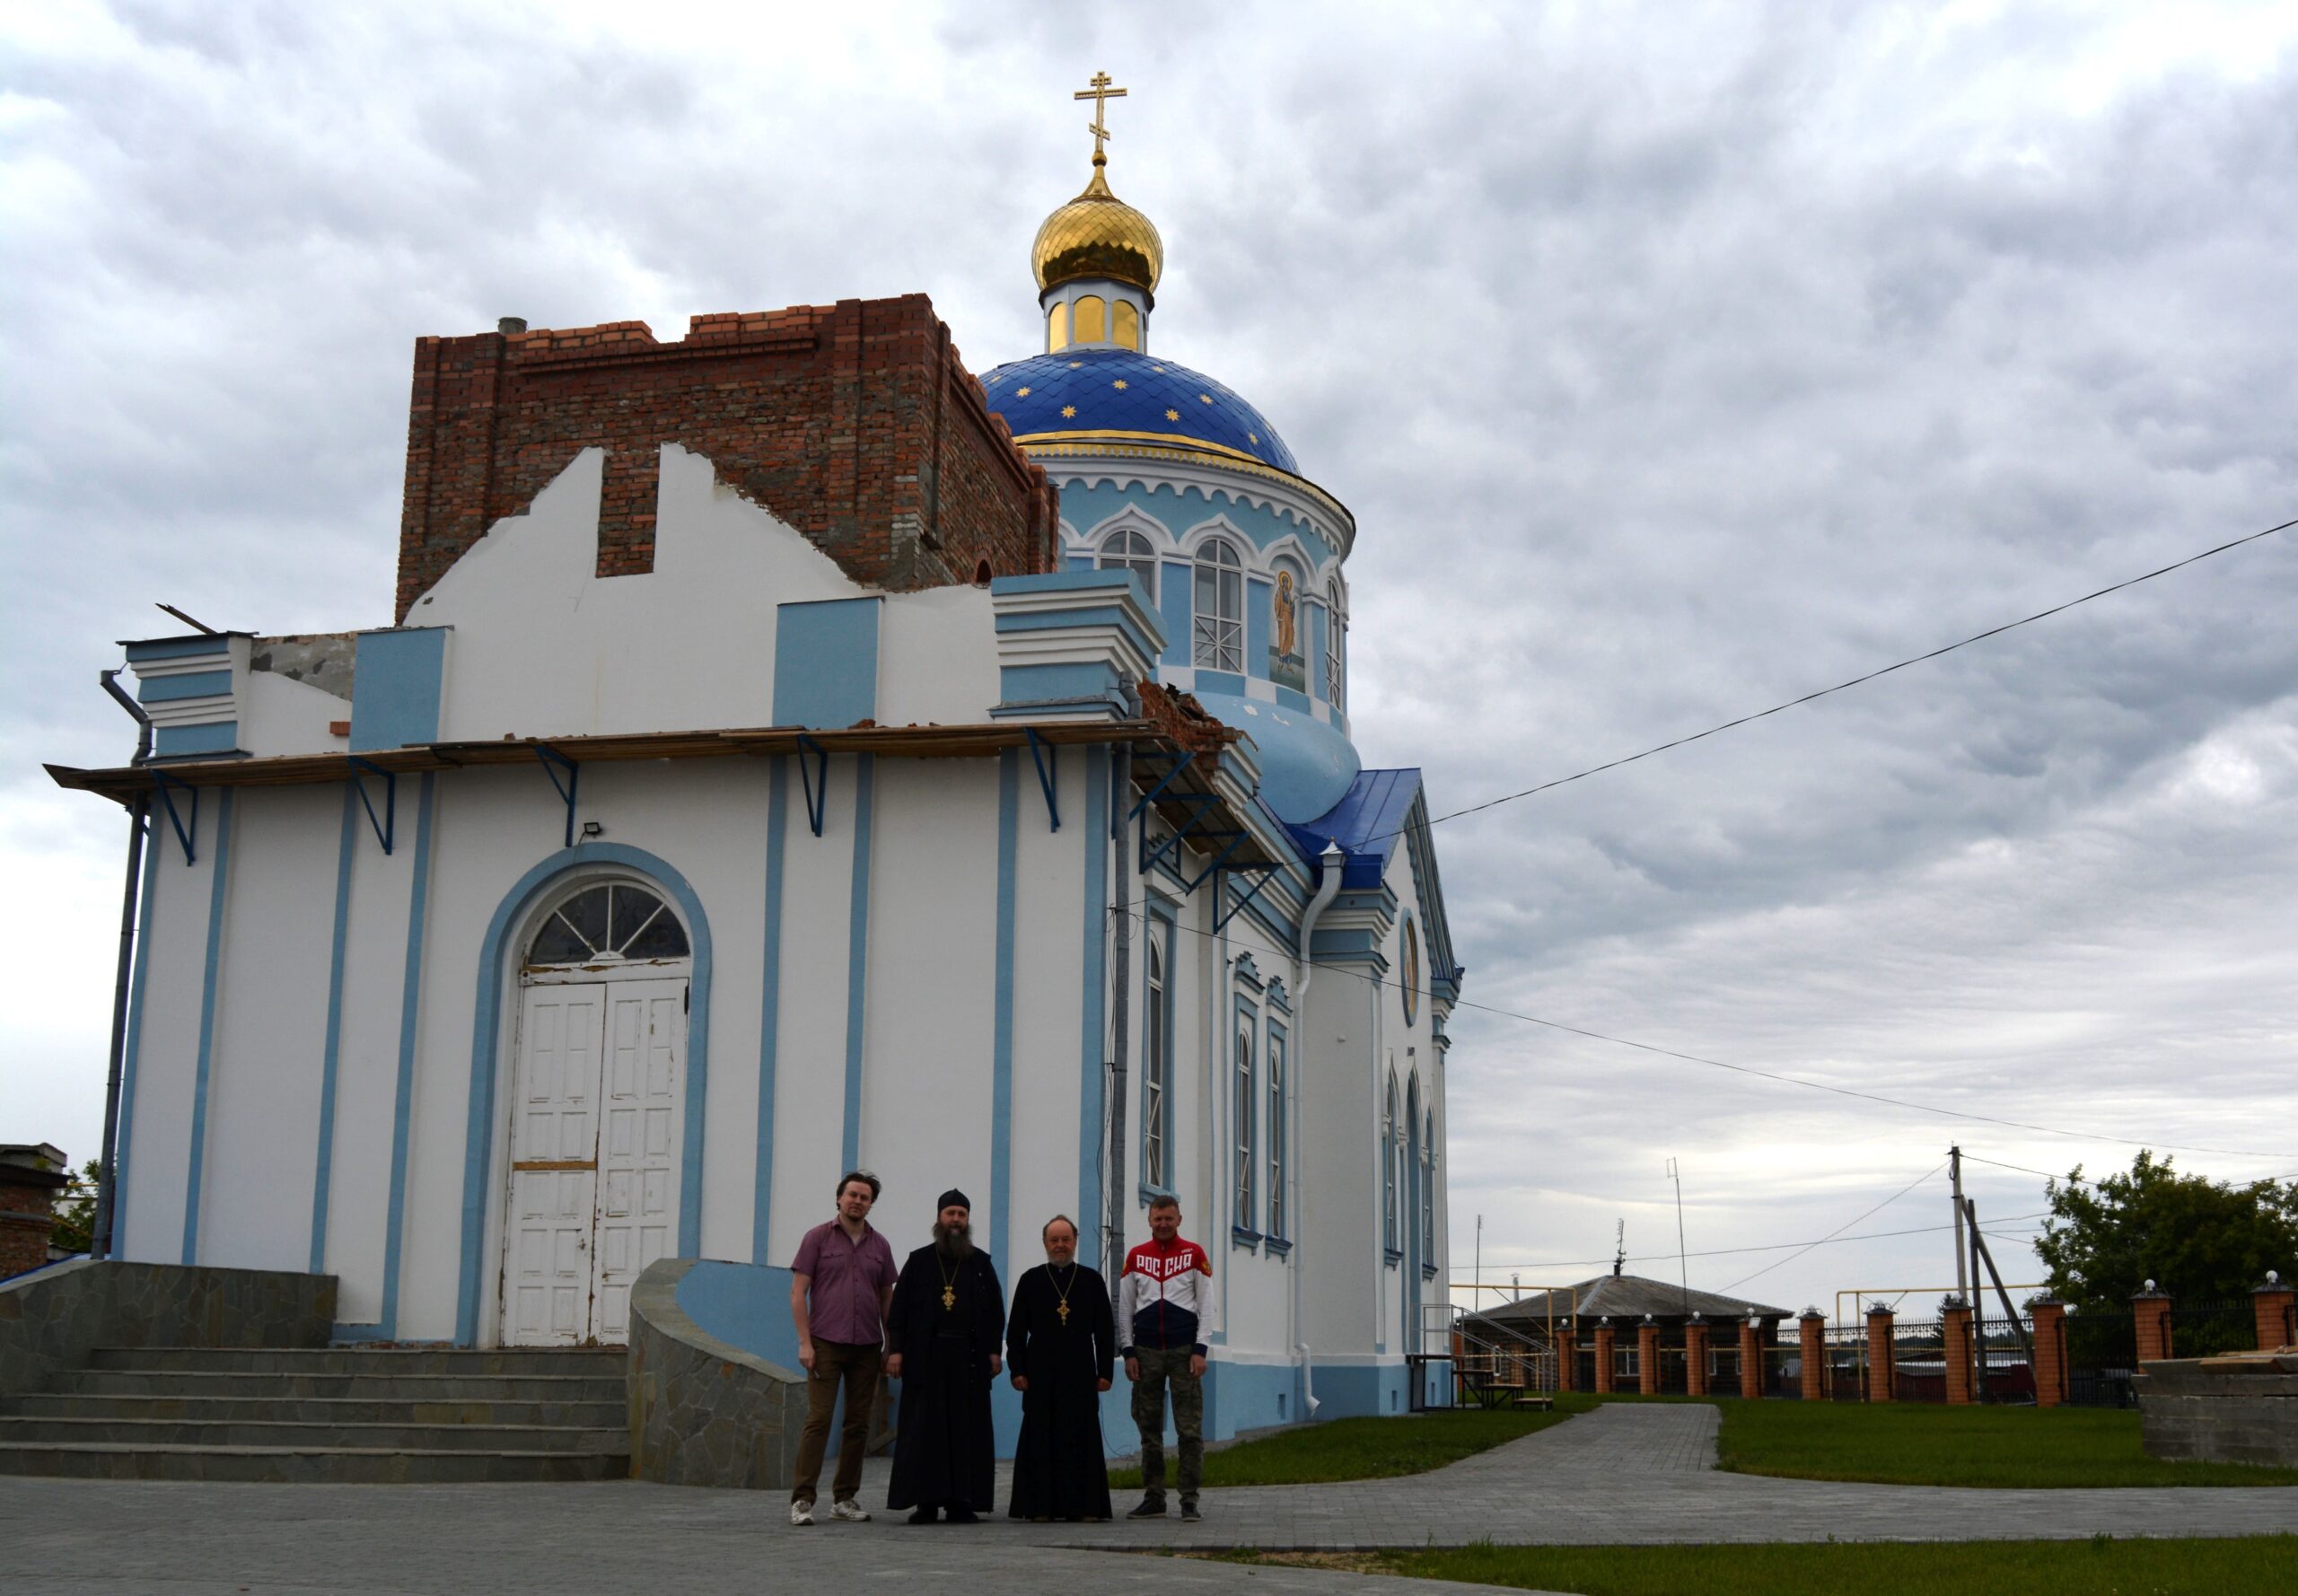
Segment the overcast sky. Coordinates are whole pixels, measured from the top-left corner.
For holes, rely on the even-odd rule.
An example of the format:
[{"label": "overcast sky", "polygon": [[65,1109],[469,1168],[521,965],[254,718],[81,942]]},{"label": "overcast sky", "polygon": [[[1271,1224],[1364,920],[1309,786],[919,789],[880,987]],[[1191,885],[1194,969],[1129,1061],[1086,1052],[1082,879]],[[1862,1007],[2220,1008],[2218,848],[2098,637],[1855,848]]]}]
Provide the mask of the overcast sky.
[{"label": "overcast sky", "polygon": [[[1441,814],[1853,676],[2298,514],[2298,9],[2286,4],[1554,6],[1434,13],[1391,6],[901,7],[4,3],[0,10],[0,502],[8,623],[0,631],[0,846],[13,885],[0,939],[21,983],[0,1017],[0,1138],[96,1146],[125,831],[116,808],[52,788],[39,765],[119,763],[132,729],[94,685],[118,639],[170,630],[153,601],[267,634],[389,621],[412,341],[522,315],[539,328],[637,318],[675,338],[691,314],[925,290],[977,372],[1039,346],[1029,240],[1086,176],[1084,78],[1114,74],[1110,180],[1167,240],[1153,346],[1248,395],[1360,523],[1352,574],[1355,732],[1368,764],[1420,765]],[[1487,1279],[1567,1282],[1610,1254],[1616,1218],[1642,1273],[1674,1276],[1673,1156],[1693,1252],[1820,1237],[1966,1149],[2042,1171],[2127,1165],[2133,1138],[2226,1178],[2298,1171],[2298,531],[1820,704],[1437,829],[1469,1001],[1722,1061],[2093,1136],[1961,1122],[1745,1077],[1466,1008],[1455,1015],[1450,1166],[1455,1275],[1467,1277],[1479,1212]],[[1817,1249],[1741,1289],[1783,1305],[1951,1279],[1950,1244],[1931,1233]],[[1979,1211],[2022,1235],[2043,1205],[2033,1176],[1977,1168]],[[1944,1224],[1943,1179],[1933,1179],[1850,1233]],[[1691,1258],[1692,1285],[1724,1289],[1785,1252]],[[1998,1249],[2014,1282],[2040,1279],[2022,1244]]]}]

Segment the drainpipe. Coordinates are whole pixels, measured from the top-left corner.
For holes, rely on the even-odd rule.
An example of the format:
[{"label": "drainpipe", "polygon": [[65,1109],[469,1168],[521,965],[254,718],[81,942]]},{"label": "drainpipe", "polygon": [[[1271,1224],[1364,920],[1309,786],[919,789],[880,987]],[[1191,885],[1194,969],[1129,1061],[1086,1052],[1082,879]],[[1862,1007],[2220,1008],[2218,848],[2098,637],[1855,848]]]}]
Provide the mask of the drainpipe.
[{"label": "drainpipe", "polygon": [[[1299,1038],[1309,1035],[1308,991],[1314,969],[1310,942],[1316,923],[1339,890],[1346,855],[1330,838],[1319,861],[1320,879],[1316,892],[1304,910],[1300,933],[1300,954],[1294,962]],[[1306,1336],[1305,1264],[1308,1253],[1305,1239],[1296,1240],[1293,1265],[1293,1309],[1295,1355],[1301,1369],[1304,1418],[1313,1422],[1319,1405],[1313,1392],[1312,1353]],[[1302,1218],[1302,1168],[1306,1151],[1303,1078],[1298,1065],[1302,1049],[1296,1046],[1294,1058],[1287,1062],[1294,1074],[1288,1085],[1293,1127],[1291,1133],[1288,1210],[1297,1233]]]},{"label": "drainpipe", "polygon": [[[129,802],[130,834],[121,913],[96,1213],[92,1229],[90,1257],[106,1258],[112,1254],[116,1148],[124,1062],[125,1037],[145,829],[146,799],[140,794]],[[142,766],[149,758],[153,736],[152,723],[136,700],[117,685],[117,671],[100,671],[99,683],[139,724],[135,763]]]}]

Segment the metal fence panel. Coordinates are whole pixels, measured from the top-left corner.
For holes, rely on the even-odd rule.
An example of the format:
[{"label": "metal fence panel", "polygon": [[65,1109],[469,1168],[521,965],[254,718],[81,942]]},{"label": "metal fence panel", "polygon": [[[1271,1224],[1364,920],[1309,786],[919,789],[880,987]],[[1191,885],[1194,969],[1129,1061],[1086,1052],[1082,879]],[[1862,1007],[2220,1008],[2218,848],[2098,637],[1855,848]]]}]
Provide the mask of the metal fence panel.
[{"label": "metal fence panel", "polygon": [[2136,1367],[2135,1324],[2128,1311],[2099,1314],[2071,1313],[2061,1322],[2062,1355],[2068,1379],[2069,1402],[2078,1406],[2128,1407],[2136,1406],[2132,1381]]},{"label": "metal fence panel", "polygon": [[2171,1311],[2171,1356],[2177,1358],[2209,1357],[2252,1350],[2256,1334],[2256,1313],[2251,1301],[2188,1303],[2174,1298]]}]

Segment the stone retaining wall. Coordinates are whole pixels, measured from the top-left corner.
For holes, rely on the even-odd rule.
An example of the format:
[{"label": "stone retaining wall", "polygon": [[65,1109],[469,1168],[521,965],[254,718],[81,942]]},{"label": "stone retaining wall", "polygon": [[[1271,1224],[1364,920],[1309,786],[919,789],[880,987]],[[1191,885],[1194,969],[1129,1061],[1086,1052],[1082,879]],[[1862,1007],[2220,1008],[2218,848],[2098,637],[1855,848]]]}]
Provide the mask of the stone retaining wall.
[{"label": "stone retaining wall", "polygon": [[2135,1380],[2141,1416],[2143,1443],[2149,1456],[2175,1460],[2201,1460],[2298,1467],[2298,1353],[2147,1362]]},{"label": "stone retaining wall", "polygon": [[331,1335],[338,1293],[335,1276],[295,1273],[79,1259],[0,1283],[0,1396],[40,1390],[59,1369],[83,1365],[93,1347],[221,1346],[274,1347],[325,1346]]},{"label": "stone retaining wall", "polygon": [[788,1324],[788,1273],[758,1267],[688,1258],[667,1258],[650,1265],[632,1287],[628,1377],[631,1478],[661,1483],[755,1489],[786,1489],[792,1481],[807,1401],[805,1377],[800,1370],[767,1361],[705,1329],[680,1302],[680,1287],[697,1271],[723,1287],[724,1271],[756,1272],[765,1284],[741,1295],[756,1300],[763,1326],[770,1327],[777,1309],[782,1330],[795,1341]]}]

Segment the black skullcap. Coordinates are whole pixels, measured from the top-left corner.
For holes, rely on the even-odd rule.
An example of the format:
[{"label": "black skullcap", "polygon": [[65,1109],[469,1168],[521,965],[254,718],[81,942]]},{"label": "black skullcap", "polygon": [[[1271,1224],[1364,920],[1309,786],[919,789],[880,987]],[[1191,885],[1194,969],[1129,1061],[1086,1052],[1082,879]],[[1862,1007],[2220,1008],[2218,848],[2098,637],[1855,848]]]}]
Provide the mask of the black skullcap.
[{"label": "black skullcap", "polygon": [[937,1211],[952,1206],[965,1208],[969,1215],[971,1203],[962,1191],[952,1188],[943,1193],[937,1203]]}]

